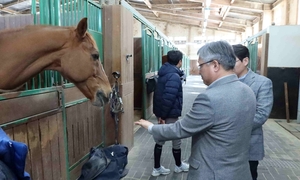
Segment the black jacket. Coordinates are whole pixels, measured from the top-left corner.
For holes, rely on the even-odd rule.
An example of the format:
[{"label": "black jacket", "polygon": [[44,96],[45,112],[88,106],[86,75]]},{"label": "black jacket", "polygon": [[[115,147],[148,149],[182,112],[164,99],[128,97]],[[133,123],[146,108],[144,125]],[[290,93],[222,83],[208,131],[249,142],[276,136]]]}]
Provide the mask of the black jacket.
[{"label": "black jacket", "polygon": [[182,96],[183,98],[182,89],[182,85],[181,78],[179,77],[183,76],[183,72],[178,68],[174,65],[171,65],[171,64],[167,62],[160,68],[158,73],[159,77],[158,80],[154,94],[153,105],[153,112],[157,117],[161,117],[162,119],[171,118],[176,118],[180,116],[181,116],[182,106],[182,101],[183,103]]}]

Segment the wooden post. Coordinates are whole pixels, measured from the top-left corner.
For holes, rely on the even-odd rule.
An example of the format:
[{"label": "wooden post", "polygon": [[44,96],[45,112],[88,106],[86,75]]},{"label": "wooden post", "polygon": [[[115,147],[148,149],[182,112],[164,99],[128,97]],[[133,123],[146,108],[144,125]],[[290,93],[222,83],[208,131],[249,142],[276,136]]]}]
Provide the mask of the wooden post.
[{"label": "wooden post", "polygon": [[285,98],[286,114],[287,123],[289,123],[290,122],[289,109],[288,92],[287,82],[284,82],[284,86]]},{"label": "wooden post", "polygon": [[[118,138],[120,143],[126,146],[130,149],[133,147],[134,139],[134,77],[134,56],[127,59],[127,55],[134,55],[133,46],[133,25],[134,21],[133,14],[129,10],[122,6],[118,5],[107,5],[103,7],[102,16],[103,14],[103,33],[104,67],[105,71],[108,76],[111,83],[114,83],[114,79],[111,74],[115,71],[121,72],[121,76],[119,80],[119,90],[123,101],[124,113],[119,113],[119,136]],[[115,143],[115,125],[108,108],[107,107],[105,112],[106,128],[106,137],[105,144],[110,145]]]}]

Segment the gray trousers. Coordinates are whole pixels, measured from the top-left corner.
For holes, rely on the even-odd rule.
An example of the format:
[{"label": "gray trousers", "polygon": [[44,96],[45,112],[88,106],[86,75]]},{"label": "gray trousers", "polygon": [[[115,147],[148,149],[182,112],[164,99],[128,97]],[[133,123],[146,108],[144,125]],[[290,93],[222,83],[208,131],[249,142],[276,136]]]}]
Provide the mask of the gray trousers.
[{"label": "gray trousers", "polygon": [[[177,140],[172,140],[172,148],[175,149],[180,149],[181,143],[181,139],[175,139]],[[165,121],[166,124],[169,124],[174,123],[179,119],[177,118],[166,118]],[[165,143],[165,141],[155,141],[157,144],[163,146]]]}]

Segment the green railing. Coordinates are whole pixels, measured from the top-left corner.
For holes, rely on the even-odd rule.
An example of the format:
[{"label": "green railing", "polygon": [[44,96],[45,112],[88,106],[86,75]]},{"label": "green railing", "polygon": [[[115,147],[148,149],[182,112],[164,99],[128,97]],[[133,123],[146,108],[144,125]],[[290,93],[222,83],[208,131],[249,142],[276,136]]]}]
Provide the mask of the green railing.
[{"label": "green railing", "polygon": [[248,42],[248,46],[247,46],[249,50],[250,57],[250,61],[248,65],[249,68],[254,72],[258,71],[257,70],[258,64],[258,43],[255,38],[253,41]]}]

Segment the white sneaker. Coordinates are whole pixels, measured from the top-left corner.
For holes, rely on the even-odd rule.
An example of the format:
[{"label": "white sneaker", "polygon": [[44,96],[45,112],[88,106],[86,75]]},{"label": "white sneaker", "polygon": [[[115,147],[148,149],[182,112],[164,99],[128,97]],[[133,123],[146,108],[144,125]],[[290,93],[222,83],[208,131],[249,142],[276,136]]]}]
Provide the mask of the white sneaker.
[{"label": "white sneaker", "polygon": [[188,172],[189,170],[189,164],[188,164],[184,162],[182,162],[180,167],[179,167],[176,165],[175,164],[174,172],[179,173],[185,171],[183,172]]},{"label": "white sneaker", "polygon": [[162,166],[159,167],[161,168],[153,168],[152,175],[153,176],[166,175],[170,173],[170,169],[167,169]]}]

